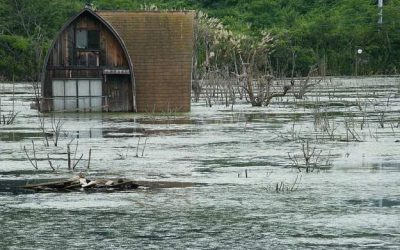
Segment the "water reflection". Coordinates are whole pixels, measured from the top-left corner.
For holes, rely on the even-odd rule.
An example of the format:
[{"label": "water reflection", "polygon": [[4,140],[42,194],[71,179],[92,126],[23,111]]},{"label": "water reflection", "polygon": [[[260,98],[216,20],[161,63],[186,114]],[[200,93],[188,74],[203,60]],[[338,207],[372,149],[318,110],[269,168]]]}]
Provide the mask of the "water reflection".
[{"label": "water reflection", "polygon": [[1,131],[0,129],[0,141],[13,142],[19,142],[27,139],[40,138],[42,137],[42,133],[36,132],[28,132],[10,131]]}]

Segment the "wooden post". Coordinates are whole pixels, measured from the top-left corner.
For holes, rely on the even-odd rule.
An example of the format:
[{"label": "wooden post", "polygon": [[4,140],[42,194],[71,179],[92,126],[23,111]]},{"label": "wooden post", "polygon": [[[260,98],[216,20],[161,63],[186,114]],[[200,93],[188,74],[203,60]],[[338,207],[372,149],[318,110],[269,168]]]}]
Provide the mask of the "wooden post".
[{"label": "wooden post", "polygon": [[89,170],[90,166],[91,154],[91,147],[89,150],[88,163],[87,167]]},{"label": "wooden post", "polygon": [[67,151],[68,161],[68,169],[71,169],[71,165],[70,150],[70,146],[68,143],[67,147]]},{"label": "wooden post", "polygon": [[139,152],[139,148],[141,136],[139,136],[136,150],[136,156],[134,157],[139,157],[138,152]]}]

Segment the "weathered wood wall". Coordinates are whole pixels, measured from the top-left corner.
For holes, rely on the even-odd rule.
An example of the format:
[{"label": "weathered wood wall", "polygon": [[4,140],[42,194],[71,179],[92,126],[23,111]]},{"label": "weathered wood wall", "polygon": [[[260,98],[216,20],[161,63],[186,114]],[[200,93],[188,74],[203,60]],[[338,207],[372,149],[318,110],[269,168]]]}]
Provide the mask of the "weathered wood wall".
[{"label": "weathered wood wall", "polygon": [[[103,95],[112,99],[112,101],[107,103],[109,106],[105,108],[114,111],[133,111],[132,101],[133,97],[132,85],[130,77],[121,76],[111,77],[113,81],[109,83],[115,86],[107,86],[107,81],[104,81],[103,69],[129,69],[128,60],[119,42],[113,33],[101,22],[89,12],[84,12],[74,20],[59,34],[49,55],[46,67],[43,91],[44,103],[43,107],[51,109],[51,101],[46,101],[46,99],[51,99],[53,95],[52,90],[52,81],[55,79],[103,79]],[[99,49],[80,49],[76,48],[76,32],[81,29],[88,30],[98,30],[100,37],[100,45]],[[125,99],[123,100],[115,101],[115,92],[112,93],[106,92],[114,88],[124,89],[117,97]],[[113,105],[122,105],[120,106],[111,106]]]},{"label": "weathered wood wall", "polygon": [[79,49],[75,49],[75,31],[80,29],[95,30],[100,30],[100,50],[94,50],[90,52],[99,52],[99,66],[116,67],[121,67],[128,68],[128,64],[123,51],[118,41],[108,28],[93,17],[84,14],[65,29],[57,39],[54,47],[51,53],[50,59],[48,63],[48,67],[59,67],[78,66],[78,61]]},{"label": "weathered wood wall", "polygon": [[132,105],[133,104],[131,92],[130,77],[127,75],[108,75],[105,80],[103,84],[103,89],[107,94],[107,110],[112,112],[117,111],[132,111],[133,108]]}]

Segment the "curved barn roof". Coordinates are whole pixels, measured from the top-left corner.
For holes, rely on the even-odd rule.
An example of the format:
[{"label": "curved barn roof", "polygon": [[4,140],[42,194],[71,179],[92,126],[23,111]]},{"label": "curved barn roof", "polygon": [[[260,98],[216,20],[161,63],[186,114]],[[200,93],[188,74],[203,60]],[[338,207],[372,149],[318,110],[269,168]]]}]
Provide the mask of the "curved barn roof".
[{"label": "curved barn roof", "polygon": [[[137,106],[151,109],[155,106],[165,105],[165,101],[160,101],[170,98],[171,106],[177,106],[183,99],[186,104],[181,110],[190,110],[190,104],[193,44],[193,26],[195,13],[191,11],[180,12],[176,11],[172,12],[148,12],[126,11],[101,11],[96,13],[110,24],[121,37],[125,44],[133,64],[133,68],[135,73]],[[181,93],[180,100],[172,97],[176,92]],[[167,89],[166,85],[176,87]],[[151,89],[154,91],[147,91]]]}]

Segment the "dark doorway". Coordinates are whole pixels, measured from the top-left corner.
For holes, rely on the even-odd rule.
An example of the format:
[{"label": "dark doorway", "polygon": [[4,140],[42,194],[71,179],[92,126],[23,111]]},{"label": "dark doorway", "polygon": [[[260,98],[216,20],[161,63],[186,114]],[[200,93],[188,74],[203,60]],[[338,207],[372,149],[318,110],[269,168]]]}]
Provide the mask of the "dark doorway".
[{"label": "dark doorway", "polygon": [[106,75],[105,78],[106,79],[104,89],[106,91],[105,96],[106,94],[107,100],[108,110],[112,112],[120,111],[124,111],[128,112],[133,110],[132,99],[132,87],[130,83],[130,79],[129,75]]}]

